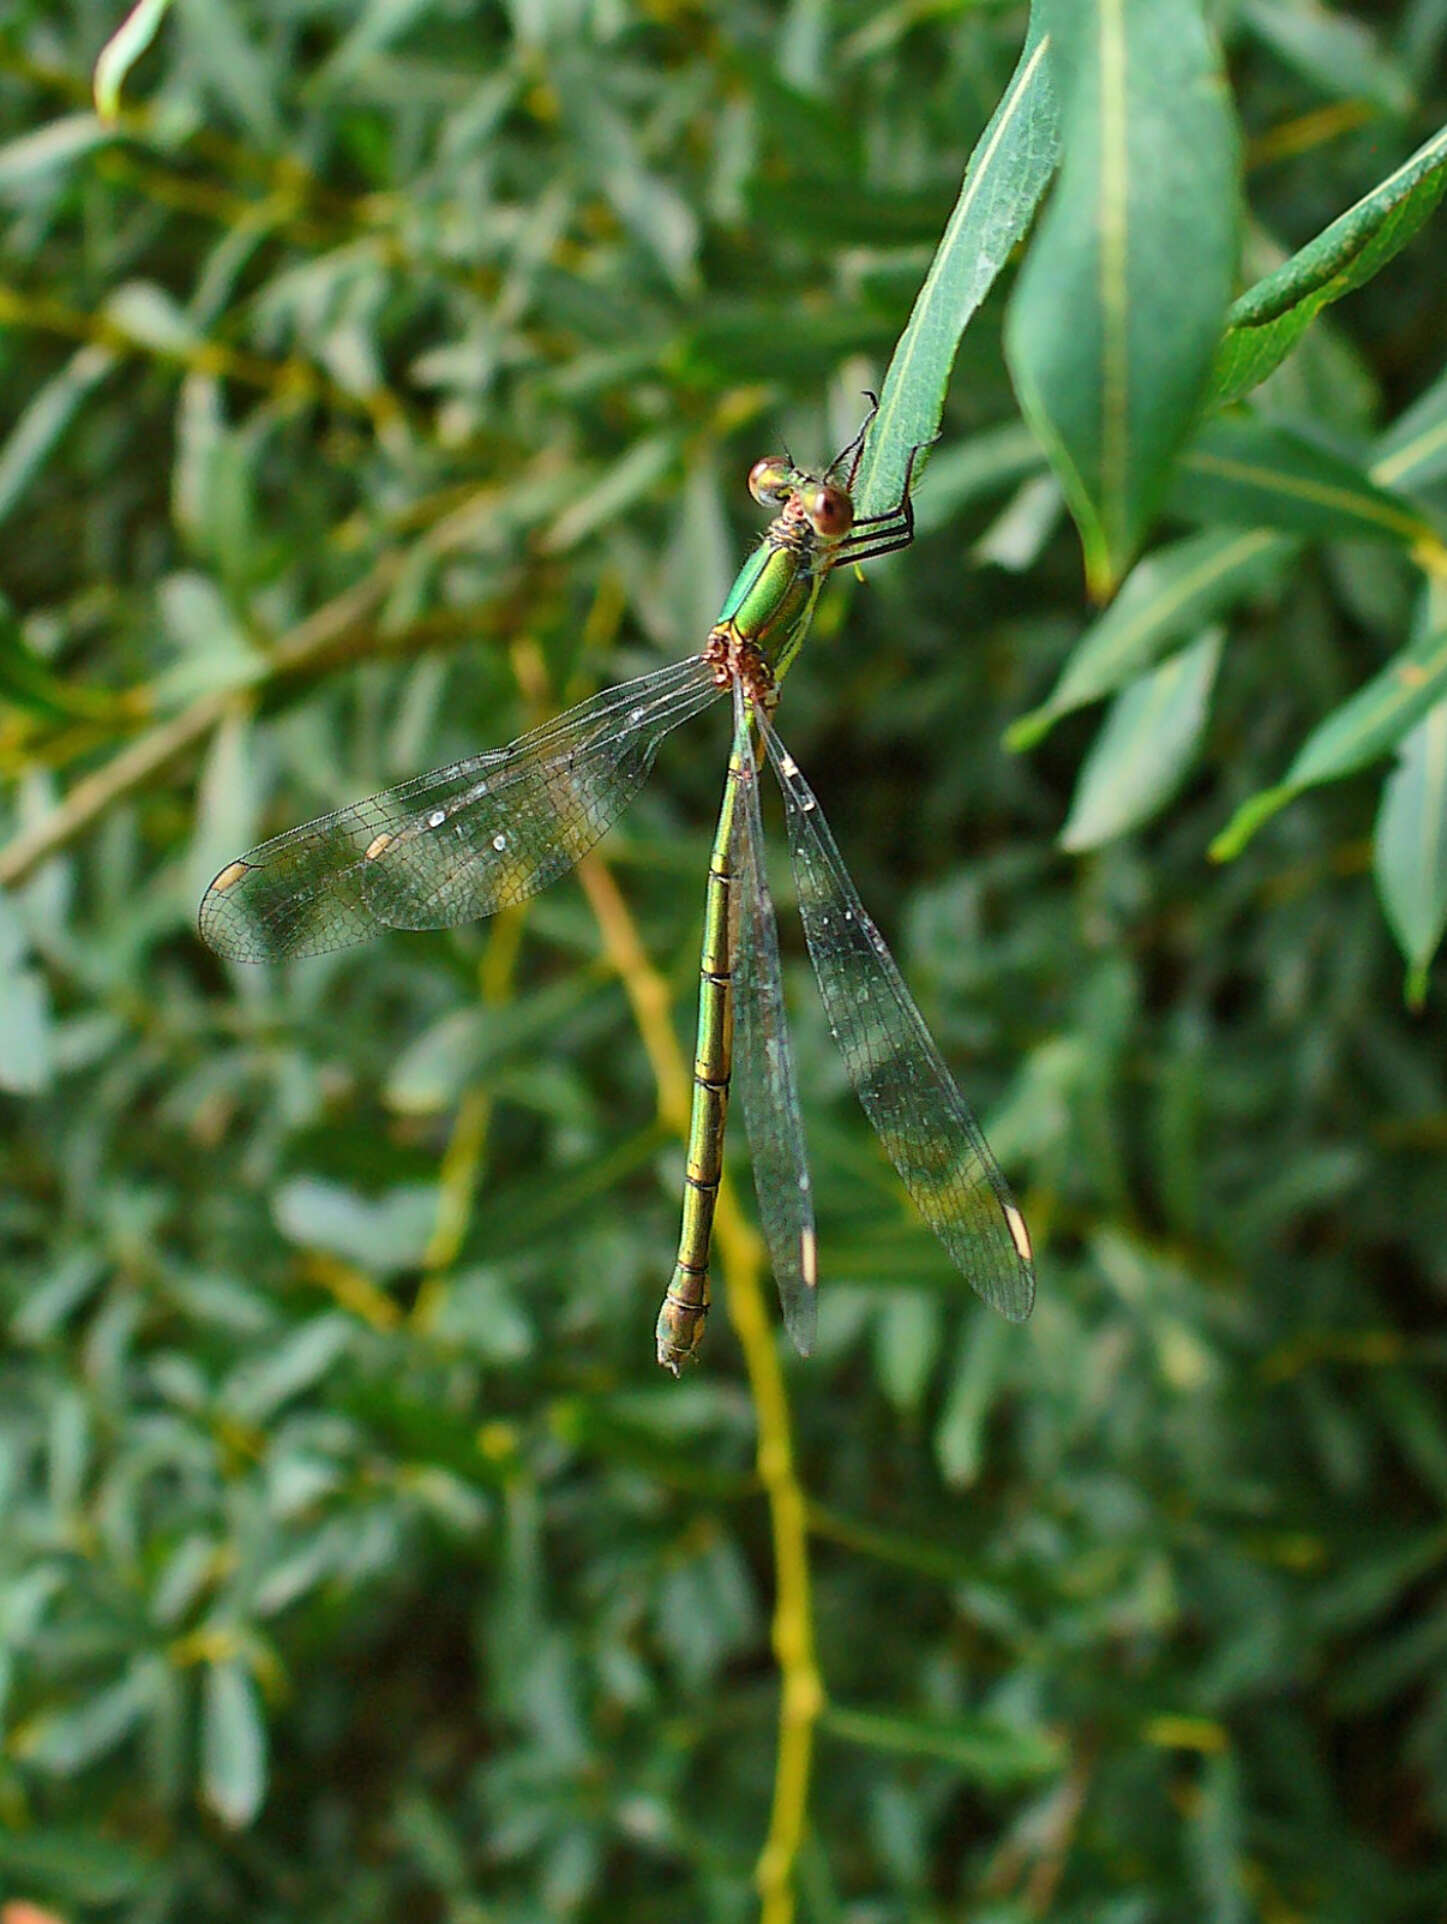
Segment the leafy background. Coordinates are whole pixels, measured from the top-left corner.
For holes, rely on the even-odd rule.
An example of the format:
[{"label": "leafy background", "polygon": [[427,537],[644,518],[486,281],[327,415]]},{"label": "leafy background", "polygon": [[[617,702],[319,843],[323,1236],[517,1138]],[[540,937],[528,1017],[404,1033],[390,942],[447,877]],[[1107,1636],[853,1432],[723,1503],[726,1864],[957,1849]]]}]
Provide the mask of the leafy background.
[{"label": "leafy background", "polygon": [[[741,479],[762,450],[832,455],[881,379],[1027,29],[1015,6],[678,6],[179,1],[93,115],[93,65],[120,19],[90,6],[18,5],[0,28],[0,515],[4,520],[0,1043],[6,1344],[0,1367],[0,1893],[70,1919],[720,1918],[917,1919],[1427,1919],[1447,1905],[1444,1032],[1428,969],[1444,919],[1444,385],[1442,0],[1329,12],[1278,0],[1216,8],[1233,111],[1189,6],[1079,8],[1136,56],[1174,21],[1169,86],[1113,94],[1089,31],[1052,6],[1054,102],[998,179],[1005,258],[1059,137],[1063,168],[1041,226],[964,334],[911,553],[832,585],[781,716],[856,874],[1019,1190],[1040,1249],[1040,1307],[1016,1330],[974,1304],[908,1210],[848,1096],[776,874],[821,1220],[821,1352],[781,1358],[744,1200],[729,1205],[704,1368],[677,1387],[653,1366],[649,1331],[675,1236],[678,1113],[723,721],[700,720],[584,875],[484,927],[379,942],[276,975],[222,969],[193,939],[194,902],[213,869],[261,834],[523,728],[554,705],[695,646],[756,526]],[[1097,316],[1099,211],[1125,179],[1156,271]],[[1134,463],[1096,442],[1107,388],[1145,412]],[[1174,168],[1170,86],[1190,98],[1194,167]]]}]

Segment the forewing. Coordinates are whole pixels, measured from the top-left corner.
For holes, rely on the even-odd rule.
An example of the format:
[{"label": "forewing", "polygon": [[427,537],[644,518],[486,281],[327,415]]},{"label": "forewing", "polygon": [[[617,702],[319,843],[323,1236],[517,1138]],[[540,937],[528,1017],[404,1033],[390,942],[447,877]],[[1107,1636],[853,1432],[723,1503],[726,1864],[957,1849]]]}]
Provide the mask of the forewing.
[{"label": "forewing", "polygon": [[1017,1206],[977,1123],[933,1041],[879,930],[864,910],[810,787],[764,717],[759,720],[783,794],[788,834],[804,929],[825,1009],[861,1104],[924,1220],[939,1238],[957,1267],[982,1298],[1011,1321],[1025,1320],[1034,1305],[1035,1278],[1028,1234]]},{"label": "forewing", "polygon": [[237,961],[271,961],[332,950],[365,940],[381,927],[418,929],[455,926],[521,900],[559,877],[598,841],[645,779],[664,736],[720,693],[712,666],[697,656],[598,694],[507,746],[437,769],[273,838],[222,869],[204,895],[198,918],[200,936],[218,953]]},{"label": "forewing", "polygon": [[735,754],[730,778],[736,783],[730,842],[734,939],[734,1077],[742,1102],[761,1220],[778,1287],[786,1327],[800,1355],[812,1352],[817,1320],[817,1259],[811,1185],[795,1067],[784,1009],[776,921],[766,875],[757,765],[743,696],[735,684]]}]

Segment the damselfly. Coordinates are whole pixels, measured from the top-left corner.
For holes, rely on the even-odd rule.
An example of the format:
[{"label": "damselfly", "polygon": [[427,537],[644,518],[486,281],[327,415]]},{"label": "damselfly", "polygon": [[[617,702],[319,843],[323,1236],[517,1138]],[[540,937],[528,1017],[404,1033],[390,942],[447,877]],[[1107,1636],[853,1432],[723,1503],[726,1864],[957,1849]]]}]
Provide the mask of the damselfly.
[{"label": "damselfly", "polygon": [[851,496],[869,424],[822,475],[775,456],[756,462],[748,481],[754,500],[778,512],[739,573],[700,654],[600,693],[503,748],[455,762],[282,834],[224,866],[200,903],[199,934],[217,952],[236,961],[272,961],[344,947],[381,929],[453,927],[521,901],[565,873],[599,840],[646,778],[664,736],[726,692],[733,696],[733,742],[707,883],[696,1057],[679,1251],[656,1328],[658,1362],[675,1373],[698,1350],[709,1306],[709,1258],[731,1078],[740,1086],[762,1224],[789,1333],[801,1354],[810,1354],[816,1329],[817,1243],[795,1063],[784,1014],[776,924],[764,862],[755,736],[779,780],[805,938],[828,1018],[859,1100],[918,1210],[976,1292],[1011,1321],[1030,1315],[1035,1287],[1030,1241],[1021,1213],[875,925],[863,908],[814,795],[772,724],[780,683],[805,637],[823,581],[834,567],[890,554],[913,541],[912,454],[896,508],[856,520]]}]

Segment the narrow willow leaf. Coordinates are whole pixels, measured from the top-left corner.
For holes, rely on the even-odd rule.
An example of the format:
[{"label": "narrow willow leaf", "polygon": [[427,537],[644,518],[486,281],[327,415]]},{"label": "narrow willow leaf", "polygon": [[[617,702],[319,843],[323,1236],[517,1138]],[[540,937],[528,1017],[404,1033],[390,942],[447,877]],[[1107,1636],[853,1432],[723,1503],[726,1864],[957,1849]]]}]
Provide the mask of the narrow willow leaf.
[{"label": "narrow willow leaf", "polygon": [[384,1088],[388,1108],[405,1115],[441,1114],[459,1100],[475,1075],[486,1029],[486,1012],[479,1006],[469,1005],[449,1012],[419,1032],[395,1059]]},{"label": "narrow willow leaf", "polygon": [[1017,753],[1038,743],[1059,718],[1116,690],[1159,658],[1171,644],[1261,590],[1279,576],[1299,545],[1293,538],[1266,529],[1226,530],[1192,536],[1154,552],[1134,568],[1113,603],[1081,637],[1048,701],[1015,722],[1004,737],[1007,748]]},{"label": "narrow willow leaf", "polygon": [[12,1738],[15,1754],[33,1766],[61,1777],[74,1777],[128,1740],[155,1700],[158,1679],[155,1665],[142,1658],[134,1659],[118,1682],[99,1689],[92,1687],[67,1708],[46,1711]]},{"label": "narrow willow leaf", "polygon": [[128,337],[130,342],[164,356],[184,356],[205,348],[205,337],[195,320],[168,290],[151,280],[135,279],[120,284],[106,299],[102,311],[106,324]]},{"label": "narrow willow leaf", "polygon": [[348,10],[357,17],[317,74],[314,83],[319,90],[344,91],[428,10],[428,0],[368,0],[368,4]]},{"label": "narrow willow leaf", "polygon": [[923,534],[945,526],[969,501],[999,493],[1046,471],[1045,457],[1033,435],[1023,423],[1013,422],[943,446],[930,459],[930,486],[916,506],[916,530]]},{"label": "narrow willow leaf", "polygon": [[647,165],[644,131],[597,88],[596,70],[580,49],[557,45],[550,58],[549,75],[564,120],[570,125],[588,187],[600,193],[632,236],[651,255],[679,293],[696,292],[699,227],[695,212],[671,182]]},{"label": "narrow willow leaf", "polygon": [[1054,475],[1049,472],[1035,475],[1021,485],[1016,494],[974,546],[972,554],[976,562],[994,565],[1020,574],[1033,567],[1063,514],[1064,506],[1059,484]]},{"label": "narrow willow leaf", "polygon": [[222,1383],[218,1404],[231,1417],[248,1424],[265,1425],[284,1405],[319,1383],[343,1354],[356,1343],[357,1327],[350,1310],[345,1316],[339,1311],[315,1316],[291,1331],[268,1351],[250,1350]]},{"label": "narrow willow leaf", "polygon": [[[224,101],[250,136],[265,148],[280,145],[284,115],[277,98],[281,77],[272,61],[251,36],[252,11],[229,0],[177,0],[177,18],[183,27],[186,50],[220,100]],[[264,14],[255,17],[262,23]]]},{"label": "narrow willow leaf", "polygon": [[131,68],[150,45],[171,4],[171,0],[139,0],[101,51],[94,68],[93,87],[97,111],[104,120],[114,120],[119,114],[121,89]]},{"label": "narrow willow leaf", "polygon": [[1197,1906],[1196,1914],[1206,1924],[1248,1924],[1253,1907],[1246,1896],[1250,1869],[1247,1859],[1246,1820],[1239,1762],[1230,1748],[1204,1757],[1200,1773],[1199,1797],[1193,1807],[1187,1830],[1186,1847],[1194,1863]]},{"label": "narrow willow leaf", "polygon": [[1262,824],[1308,787],[1340,779],[1388,752],[1447,690],[1447,629],[1438,628],[1414,642],[1311,732],[1280,784],[1257,794],[1240,807],[1222,834],[1212,843],[1210,852],[1214,860],[1229,860],[1238,855]]},{"label": "narrow willow leaf", "polygon": [[44,973],[35,969],[6,969],[0,976],[0,1088],[9,1094],[36,1095],[50,1087],[54,1077],[54,1051],[49,988]]},{"label": "narrow willow leaf", "polygon": [[541,539],[541,550],[551,555],[566,552],[603,524],[614,519],[650,491],[671,467],[678,451],[675,437],[662,433],[638,441],[557,518]]},{"label": "narrow willow leaf", "polygon": [[1276,270],[1239,296],[1229,312],[1227,333],[1217,353],[1208,396],[1213,405],[1222,405],[1247,393],[1280,364],[1313,317],[1325,307],[1366,282],[1399,252],[1429,217],[1447,186],[1447,130],[1445,126],[1381,183]]},{"label": "narrow willow leaf", "polygon": [[1074,853],[1097,847],[1150,819],[1180,788],[1192,762],[1207,715],[1225,631],[1214,627],[1118,694],[1082,767],[1068,817],[1060,838],[1061,846]]},{"label": "narrow willow leaf", "polygon": [[206,753],[197,789],[193,832],[185,860],[188,900],[198,900],[208,881],[235,848],[248,845],[256,838],[262,798],[250,713],[235,711],[223,718]]},{"label": "narrow willow leaf", "polygon": [[343,1184],[299,1174],[279,1184],[271,1202],[276,1223],[283,1236],[300,1247],[320,1249],[381,1275],[420,1264],[435,1220],[436,1190],[428,1184],[399,1185],[372,1199]]},{"label": "narrow willow leaf", "polygon": [[1015,1342],[1014,1327],[981,1307],[965,1321],[955,1370],[934,1437],[935,1453],[943,1479],[953,1489],[968,1488],[977,1483],[986,1459],[986,1432],[988,1419],[1005,1376],[1008,1359]]},{"label": "narrow willow leaf", "polygon": [[1047,68],[1047,46],[1033,8],[1030,29],[1016,71],[971,156],[958,200],[890,363],[854,492],[859,516],[883,513],[899,502],[911,449],[927,445],[938,431],[947,385],[961,334],[1032,218],[1057,160],[1056,107]]},{"label": "narrow willow leaf", "polygon": [[[154,1846],[120,1844],[97,1836],[94,1818],[88,1824],[66,1827],[51,1821],[27,1831],[10,1824],[0,1828],[0,1861],[10,1889],[45,1889],[55,1902],[80,1908],[116,1907],[133,1898],[138,1905],[155,1903],[157,1880]],[[29,1917],[17,1902],[11,1905],[7,1924],[60,1924],[52,1913],[40,1912]]]},{"label": "narrow willow leaf", "polygon": [[823,1712],[822,1725],[835,1737],[878,1751],[935,1758],[948,1762],[968,1780],[997,1787],[1030,1780],[1059,1771],[1063,1760],[1058,1742],[1042,1730],[1018,1727],[982,1716],[931,1717],[904,1714],[890,1715],[832,1704]]},{"label": "narrow willow leaf", "polygon": [[1401,118],[1412,110],[1412,86],[1400,64],[1382,51],[1374,30],[1345,12],[1316,4],[1300,5],[1294,0],[1243,0],[1242,21],[1287,64],[1331,97],[1353,101],[1368,100],[1384,112]]},{"label": "narrow willow leaf", "polygon": [[0,195],[19,187],[27,187],[39,176],[63,168],[114,138],[113,131],[91,113],[78,113],[50,121],[40,128],[0,145]]},{"label": "narrow willow leaf", "polygon": [[1281,421],[1231,417],[1208,422],[1181,457],[1169,498],[1170,510],[1186,519],[1254,527],[1265,525],[1318,538],[1377,539],[1441,550],[1439,536],[1411,502],[1375,484],[1362,468]]},{"label": "narrow willow leaf", "polygon": [[203,1690],[201,1723],[202,1787],[206,1802],[230,1828],[243,1828],[254,1818],[264,1799],[266,1786],[266,1732],[257,1691],[249,1672],[238,1659],[207,1666]]},{"label": "narrow willow leaf", "polygon": [[1380,437],[1370,472],[1372,480],[1382,487],[1422,488],[1447,476],[1447,370],[1435,381]]},{"label": "narrow willow leaf", "polygon": [[1447,698],[1437,702],[1403,739],[1396,768],[1385,785],[1374,837],[1374,872],[1384,913],[1408,965],[1406,996],[1410,1006],[1419,1008],[1425,997],[1428,969],[1447,927]]},{"label": "narrow willow leaf", "polygon": [[1061,176],[1023,269],[1007,320],[1006,352],[1021,407],[1047,449],[1079,527],[1090,591],[1102,599],[1123,575],[1161,499],[1176,449],[1194,418],[1226,311],[1236,254],[1238,207],[1236,131],[1216,49],[1193,0],[1055,0],[1044,10],[1052,35],[1052,71],[1060,85],[1063,144]]},{"label": "narrow willow leaf", "polygon": [[8,517],[52,454],[83,403],[116,364],[116,355],[109,349],[92,343],[76,351],[60,372],[41,384],[26,404],[0,450],[0,522]]}]

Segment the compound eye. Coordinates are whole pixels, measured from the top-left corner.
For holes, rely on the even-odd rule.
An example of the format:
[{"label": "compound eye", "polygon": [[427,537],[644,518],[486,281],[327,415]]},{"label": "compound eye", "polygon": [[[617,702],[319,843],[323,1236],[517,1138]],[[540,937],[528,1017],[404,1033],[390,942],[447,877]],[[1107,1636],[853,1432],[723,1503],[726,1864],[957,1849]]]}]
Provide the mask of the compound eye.
[{"label": "compound eye", "polygon": [[753,497],[761,506],[779,506],[786,500],[792,490],[793,476],[792,464],[780,457],[762,457],[750,470],[748,486]]},{"label": "compound eye", "polygon": [[804,512],[816,534],[826,538],[839,538],[848,533],[853,523],[854,513],[851,497],[846,491],[827,483],[819,483],[808,490],[803,497]]}]

